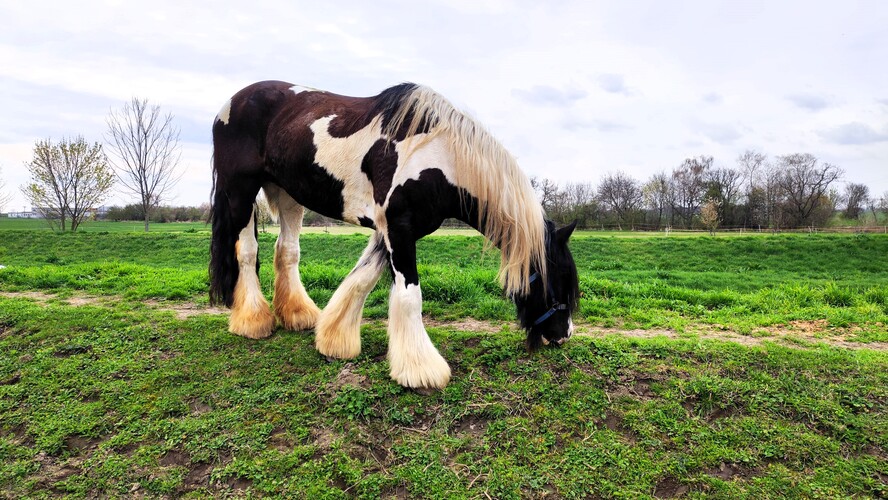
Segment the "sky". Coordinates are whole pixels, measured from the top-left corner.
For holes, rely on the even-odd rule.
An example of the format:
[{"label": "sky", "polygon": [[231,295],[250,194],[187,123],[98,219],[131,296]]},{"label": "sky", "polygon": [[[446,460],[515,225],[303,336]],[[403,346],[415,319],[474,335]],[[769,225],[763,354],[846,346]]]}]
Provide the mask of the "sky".
[{"label": "sky", "polygon": [[[806,152],[845,170],[844,181],[866,184],[874,196],[888,191],[888,1],[595,1],[432,0],[423,2],[373,1],[237,1],[33,1],[0,3],[0,177],[12,200],[5,210],[29,208],[19,188],[29,181],[25,163],[31,160],[35,141],[83,136],[89,142],[105,142],[109,111],[138,96],[172,114],[181,132],[181,179],[166,203],[195,206],[208,201],[211,184],[211,126],[217,112],[232,94],[258,80],[282,80],[346,95],[369,96],[405,80],[428,85],[482,122],[511,152],[528,175],[565,182],[597,182],[605,174],[623,170],[641,181],[699,155],[713,155],[716,167],[735,167],[738,155],[749,148],[773,157]],[[130,204],[137,198],[118,189],[106,204]]]}]

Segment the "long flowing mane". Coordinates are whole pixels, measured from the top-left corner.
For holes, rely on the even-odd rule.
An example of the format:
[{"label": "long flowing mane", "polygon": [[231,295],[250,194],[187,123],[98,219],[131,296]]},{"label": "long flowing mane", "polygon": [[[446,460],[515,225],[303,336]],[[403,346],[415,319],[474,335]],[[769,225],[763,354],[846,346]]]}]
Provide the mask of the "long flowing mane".
[{"label": "long flowing mane", "polygon": [[[382,107],[387,115],[383,132],[391,138],[401,134],[412,136],[429,128],[428,138],[440,136],[445,137],[455,161],[456,184],[478,200],[478,228],[491,244],[498,246],[501,252],[499,279],[508,295],[527,294],[530,286],[531,265],[538,270],[546,284],[546,232],[543,211],[525,174],[520,170],[514,157],[475,119],[454,107],[449,101],[428,87],[411,84],[404,84],[380,93],[377,108]],[[421,147],[422,140],[415,147]]]}]

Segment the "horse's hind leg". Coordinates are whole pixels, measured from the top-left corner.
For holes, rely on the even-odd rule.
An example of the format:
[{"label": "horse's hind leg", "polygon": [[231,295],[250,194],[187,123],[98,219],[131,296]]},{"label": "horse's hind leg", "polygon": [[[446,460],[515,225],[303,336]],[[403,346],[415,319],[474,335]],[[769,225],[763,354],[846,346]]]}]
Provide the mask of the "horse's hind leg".
[{"label": "horse's hind leg", "polygon": [[270,335],[274,326],[274,318],[261,289],[258,277],[258,244],[254,219],[251,211],[248,224],[240,231],[235,250],[239,272],[237,281],[235,285],[229,323],[229,332],[253,339],[263,338]]},{"label": "horse's hind leg", "polygon": [[320,353],[330,358],[349,359],[357,357],[361,351],[360,332],[360,324],[364,303],[388,263],[388,252],[378,231],[372,235],[369,243],[358,262],[338,288],[321,314],[316,329],[316,347]]},{"label": "horse's hind leg", "polygon": [[280,223],[280,233],[276,243],[274,259],[275,275],[275,290],[273,300],[274,312],[283,327],[290,330],[307,330],[315,327],[320,311],[313,301],[308,295],[302,283],[298,267],[300,258],[299,234],[301,230],[304,208],[279,187],[268,184],[263,187],[270,206],[278,211]]}]

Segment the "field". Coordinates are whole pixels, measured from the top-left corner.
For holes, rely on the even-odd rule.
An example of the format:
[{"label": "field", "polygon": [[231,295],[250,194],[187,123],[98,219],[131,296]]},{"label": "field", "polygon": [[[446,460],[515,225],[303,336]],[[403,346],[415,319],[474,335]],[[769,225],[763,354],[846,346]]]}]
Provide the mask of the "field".
[{"label": "field", "polygon": [[[527,354],[512,309],[496,282],[497,252],[484,250],[481,237],[450,234],[426,238],[418,249],[429,333],[453,369],[453,382],[443,391],[427,397],[399,387],[387,377],[385,322],[389,281],[383,280],[367,300],[361,357],[329,363],[313,350],[311,332],[280,332],[261,342],[228,335],[225,312],[207,308],[207,234],[205,225],[172,227],[157,224],[148,235],[109,225],[86,226],[82,234],[0,229],[0,381],[0,495],[8,497],[298,496],[307,498],[376,497],[478,498],[697,497],[888,497],[888,235],[777,235],[693,236],[577,234],[571,244],[580,271],[582,298],[576,319],[581,334],[564,346]],[[304,234],[302,279],[321,307],[362,252],[366,234]],[[263,287],[270,298],[273,233],[260,235]]]}]

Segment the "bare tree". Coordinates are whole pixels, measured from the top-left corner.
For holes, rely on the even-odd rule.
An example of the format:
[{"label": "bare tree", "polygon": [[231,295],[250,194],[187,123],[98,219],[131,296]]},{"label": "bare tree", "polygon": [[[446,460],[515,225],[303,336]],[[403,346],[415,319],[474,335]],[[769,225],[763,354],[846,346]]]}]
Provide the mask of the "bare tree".
[{"label": "bare tree", "polygon": [[559,189],[557,184],[553,181],[547,178],[541,180],[536,177],[532,177],[530,180],[532,186],[536,193],[543,208],[546,213],[551,215],[555,207],[558,203],[558,196]]},{"label": "bare tree", "polygon": [[706,193],[705,198],[715,200],[715,204],[719,211],[719,220],[723,223],[729,225],[734,224],[734,209],[737,204],[743,182],[743,175],[740,171],[729,168],[716,168],[710,170],[707,175],[708,188]]},{"label": "bare tree", "polygon": [[672,179],[674,190],[673,212],[678,214],[683,220],[686,227],[690,228],[694,217],[703,201],[706,186],[705,181],[707,173],[713,163],[713,157],[702,155],[697,158],[688,158],[672,172]]},{"label": "bare tree", "polygon": [[669,177],[664,171],[653,175],[642,187],[642,194],[644,206],[651,213],[655,220],[656,226],[659,229],[667,210],[671,208],[673,192]]},{"label": "bare tree", "polygon": [[138,196],[144,212],[144,230],[149,232],[150,213],[163,199],[181,178],[181,173],[176,171],[180,159],[179,130],[173,123],[172,114],[161,115],[159,106],[155,105],[149,106],[147,99],[134,98],[117,111],[111,110],[107,122],[109,130],[106,139],[114,154],[113,163],[117,177],[128,190]]},{"label": "bare tree", "polygon": [[268,201],[264,194],[264,191],[260,191],[260,193],[257,197],[255,203],[257,223],[259,223],[261,232],[266,234],[266,225],[271,224],[273,220],[272,212]]},{"label": "bare tree", "polygon": [[747,191],[757,184],[762,176],[767,166],[767,155],[758,152],[754,150],[747,150],[737,157],[737,163],[742,177],[746,184]]},{"label": "bare tree", "polygon": [[31,182],[22,187],[22,192],[36,210],[42,213],[51,226],[66,230],[66,224],[69,219],[71,231],[75,231],[90,209],[95,208],[107,195],[114,183],[114,175],[100,144],[95,142],[91,147],[82,136],[72,140],[61,140],[58,145],[54,145],[51,140],[39,141],[35,144],[33,160],[26,165],[31,175]]},{"label": "bare tree", "polygon": [[844,217],[851,220],[855,220],[859,218],[861,214],[865,211],[870,204],[869,189],[866,185],[855,183],[850,183],[846,185],[844,195],[845,207]]},{"label": "bare tree", "polygon": [[828,218],[827,210],[830,204],[835,203],[834,197],[830,197],[830,186],[842,177],[843,171],[837,166],[827,163],[820,163],[813,155],[805,153],[787,155],[778,157],[778,170],[777,183],[783,198],[783,210],[789,224],[796,227],[810,225],[819,225],[826,222],[824,217]]},{"label": "bare tree", "polygon": [[576,220],[579,227],[583,228],[588,227],[589,223],[597,214],[598,210],[598,206],[595,195],[595,189],[591,183],[568,183],[563,190],[564,198],[566,209],[564,214],[564,219],[559,221],[562,224]]},{"label": "bare tree", "polygon": [[0,211],[2,211],[5,206],[12,200],[12,193],[6,192],[6,186],[5,181],[2,180],[2,177],[0,177]]},{"label": "bare tree", "polygon": [[601,203],[615,214],[620,224],[633,223],[642,203],[642,192],[638,181],[629,175],[622,172],[617,172],[605,175],[598,187],[597,192],[598,198]]}]

